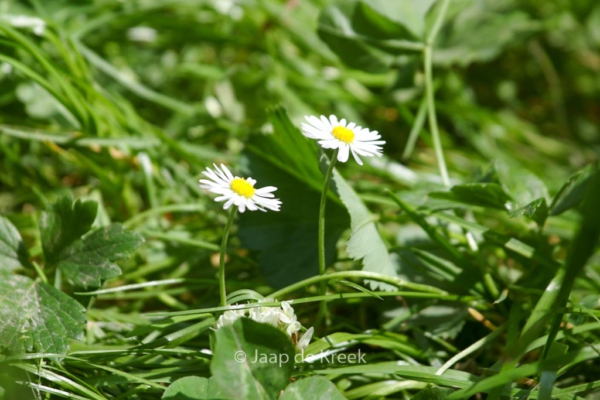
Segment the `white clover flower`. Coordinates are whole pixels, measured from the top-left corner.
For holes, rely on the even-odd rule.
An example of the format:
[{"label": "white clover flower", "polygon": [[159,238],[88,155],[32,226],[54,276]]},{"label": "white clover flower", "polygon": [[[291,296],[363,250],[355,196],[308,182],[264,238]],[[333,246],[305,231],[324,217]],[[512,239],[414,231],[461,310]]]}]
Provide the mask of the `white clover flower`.
[{"label": "white clover flower", "polygon": [[[282,301],[281,307],[257,307],[246,310],[244,309],[227,311],[218,318],[215,329],[219,329],[225,326],[231,325],[238,319],[242,317],[246,317],[260,323],[264,323],[272,326],[284,332],[295,341],[302,326],[298,320],[294,310],[288,302]],[[296,344],[296,349],[301,352],[306,348],[312,337],[314,330],[311,326]],[[274,302],[274,300],[269,298],[264,298],[258,302]]]},{"label": "white clover flower", "polygon": [[314,328],[312,327],[308,329],[297,343],[296,348],[299,352],[303,352],[307,347],[312,337],[314,332]]},{"label": "white clover flower", "polygon": [[215,201],[225,201],[223,209],[227,210],[233,205],[237,206],[240,212],[244,212],[246,208],[252,211],[258,210],[265,211],[265,208],[275,211],[279,211],[281,201],[272,194],[278,188],[271,186],[257,189],[253,187],[257,181],[249,177],[248,179],[235,176],[221,163],[221,169],[214,163],[215,171],[208,168],[202,173],[211,180],[203,179],[200,180],[200,187],[222,196],[215,198]]},{"label": "white clover flower", "polygon": [[357,163],[361,165],[363,164],[359,156],[371,157],[375,155],[380,157],[382,153],[381,145],[385,144],[384,140],[377,140],[381,138],[377,131],[370,131],[366,128],[361,127],[352,122],[348,124],[345,119],[338,120],[336,116],[332,115],[327,119],[324,115],[319,118],[312,116],[305,116],[308,123],[302,123],[302,131],[303,135],[309,138],[317,140],[320,145],[325,149],[340,149],[337,158],[340,162],[347,162],[350,151]]},{"label": "white clover flower", "polygon": [[242,317],[245,317],[245,314],[246,310],[241,309],[243,310],[235,310],[227,311],[218,318],[215,329],[219,329],[225,326],[232,325],[236,320]]}]

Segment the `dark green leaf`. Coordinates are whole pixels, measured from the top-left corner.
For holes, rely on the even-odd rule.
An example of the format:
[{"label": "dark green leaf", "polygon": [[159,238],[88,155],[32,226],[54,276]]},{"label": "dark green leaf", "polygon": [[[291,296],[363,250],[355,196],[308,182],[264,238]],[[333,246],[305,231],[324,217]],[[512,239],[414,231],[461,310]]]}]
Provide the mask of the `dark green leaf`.
[{"label": "dark green leaf", "polygon": [[[283,201],[281,212],[246,212],[240,216],[238,233],[243,245],[250,249],[260,251],[259,264],[262,273],[273,287],[280,288],[318,274],[318,263],[317,240],[320,193],[324,178],[319,170],[316,148],[293,125],[283,110],[279,108],[271,111],[271,117],[276,133],[268,136],[255,136],[248,145],[244,155],[252,177],[258,180],[258,186],[275,186],[279,189],[274,194]],[[333,262],[335,255],[335,246],[342,232],[348,225],[348,215],[338,199],[331,195],[327,203],[326,226],[325,235],[327,263]]]},{"label": "dark green leaf", "polygon": [[453,390],[445,388],[429,388],[419,392],[414,396],[413,395],[412,400],[444,400],[449,394],[453,392]]},{"label": "dark green leaf", "polygon": [[214,400],[224,398],[217,389],[213,377],[209,379],[202,377],[192,376],[188,376],[175,381],[167,388],[163,394],[162,399],[167,400]]},{"label": "dark green leaf", "polygon": [[247,318],[240,318],[233,325],[225,326],[215,332],[215,338],[214,355],[210,366],[215,382],[221,391],[227,398],[238,399],[276,399],[281,391],[288,383],[294,366],[295,349],[289,337],[284,333],[269,325],[256,322]]},{"label": "dark green leaf", "polygon": [[435,1],[436,0],[422,0],[418,1],[408,0],[397,0],[393,1],[385,0],[362,0],[362,2],[370,7],[382,16],[404,27],[416,38],[423,38],[425,31],[425,16]]},{"label": "dark green leaf", "polygon": [[510,196],[506,193],[500,185],[493,183],[469,183],[467,184],[457,185],[451,188],[450,192],[432,192],[429,196],[433,198],[449,200],[470,205],[506,210],[507,203],[511,200]]},{"label": "dark green leaf", "polygon": [[[525,12],[518,10],[509,2],[500,2],[493,0],[475,0],[471,1],[452,2],[445,20],[447,22],[440,32],[433,57],[435,63],[447,65],[456,63],[462,65],[466,65],[478,61],[488,61],[499,55],[505,47],[518,40],[523,40],[527,38],[530,32],[536,29]],[[429,15],[434,16],[433,12]]]},{"label": "dark green leaf", "polygon": [[359,3],[355,1],[345,3],[330,5],[324,9],[320,15],[318,33],[320,37],[338,56],[344,63],[351,67],[358,69],[363,69],[368,72],[376,73],[386,72],[389,68],[392,62],[392,57],[380,50],[376,49],[360,40],[357,34],[353,29],[350,20],[352,15],[358,7]]},{"label": "dark green leaf", "polygon": [[284,391],[283,395],[278,399],[283,400],[344,400],[345,398],[331,381],[322,377],[316,376],[312,376],[307,378],[301,379],[288,385]]},{"label": "dark green leaf", "polygon": [[39,224],[43,248],[47,264],[52,265],[58,261],[58,257],[61,252],[84,234],[89,231],[97,213],[97,203],[93,201],[84,201],[78,200],[74,202],[70,196],[63,196],[46,211],[41,213]]},{"label": "dark green leaf", "polygon": [[18,231],[10,221],[0,215],[0,269],[9,272],[19,268],[30,266],[28,253],[23,243],[20,235]]},{"label": "dark green leaf", "polygon": [[15,353],[22,353],[31,351],[62,354],[66,353],[69,348],[69,338],[82,340],[85,321],[85,309],[77,302],[69,296],[49,285],[38,281],[33,281],[28,277],[17,275],[4,271],[0,271],[0,352]]},{"label": "dark green leaf", "polygon": [[579,171],[569,178],[569,179],[562,187],[553,199],[550,207],[551,211],[551,215],[558,215],[569,209],[570,209],[576,206],[583,200],[594,169],[592,165],[589,166]]},{"label": "dark green leaf", "polygon": [[99,287],[104,280],[120,275],[122,270],[113,262],[126,258],[144,242],[142,236],[133,231],[125,230],[121,224],[116,223],[104,228],[99,228],[83,239],[77,240],[62,251],[58,257],[58,266],[66,277],[73,285],[87,287]]}]

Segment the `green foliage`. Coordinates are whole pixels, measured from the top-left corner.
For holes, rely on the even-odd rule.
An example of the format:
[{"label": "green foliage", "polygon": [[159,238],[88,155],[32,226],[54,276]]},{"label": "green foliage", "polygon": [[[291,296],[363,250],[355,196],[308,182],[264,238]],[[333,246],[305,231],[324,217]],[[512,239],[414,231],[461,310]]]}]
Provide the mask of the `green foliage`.
[{"label": "green foliage", "polygon": [[[347,253],[355,260],[362,260],[363,268],[364,271],[380,273],[392,277],[398,276],[395,263],[390,257],[385,243],[382,239],[377,230],[374,217],[365,206],[358,196],[351,187],[338,172],[334,170],[331,186],[333,190],[337,193],[347,209],[351,220],[351,235],[347,244]],[[392,290],[394,287],[384,283],[371,281],[370,285],[372,289]],[[324,171],[329,166],[330,160],[322,153],[320,162]]]},{"label": "green foliage", "polygon": [[97,203],[93,201],[83,201],[77,200],[74,204],[70,197],[66,196],[60,198],[47,212],[43,212],[40,218],[40,228],[43,246],[48,266],[55,266],[60,269],[71,284],[84,288],[101,286],[103,280],[115,277],[121,274],[121,269],[113,262],[126,258],[143,243],[143,238],[136,232],[124,230],[121,224],[116,223],[104,228],[99,228],[82,238],[90,229],[96,217],[97,209]]},{"label": "green foliage", "polygon": [[10,272],[17,269],[29,266],[29,256],[18,231],[10,221],[0,215],[0,269],[4,271]]},{"label": "green foliage", "polygon": [[143,242],[143,238],[136,232],[125,230],[121,224],[116,223],[104,228],[96,229],[82,239],[78,239],[62,250],[57,259],[57,266],[68,280],[74,285],[86,288],[91,287],[99,287],[104,280],[121,275],[121,269],[113,262],[129,257]]},{"label": "green foliage", "polygon": [[247,318],[240,318],[232,325],[222,327],[215,332],[215,341],[214,356],[211,363],[211,370],[215,383],[222,393],[229,398],[236,399],[242,398],[249,399],[274,399],[278,397],[279,393],[287,384],[293,370],[295,350],[289,338],[282,332],[275,328],[268,325],[255,322]]},{"label": "green foliage", "polygon": [[343,400],[345,398],[338,390],[333,383],[323,377],[313,376],[298,380],[288,385],[279,399],[284,400]]},{"label": "green foliage", "polygon": [[[0,398],[11,399],[307,398],[394,399],[405,398],[576,399],[597,397],[599,388],[599,270],[597,169],[600,140],[598,65],[600,6],[597,1],[431,0],[178,1],[24,1],[4,0],[0,22],[0,345]],[[234,348],[261,348],[288,355],[297,338],[244,322],[214,332],[215,321],[228,308],[218,307],[217,254],[226,214],[198,184],[203,169],[222,162],[240,176],[257,178],[257,187],[274,185],[282,202],[281,212],[245,213],[234,221],[226,254],[228,304],[252,308],[257,300],[290,301],[303,328],[316,328],[304,362],[285,366],[232,363]],[[381,133],[385,142],[383,157],[338,163],[327,204],[327,275],[317,275],[317,213],[323,179],[316,142],[303,138],[299,129],[303,116],[332,114]],[[317,324],[318,306],[324,300],[328,310]],[[385,282],[368,291],[369,275]],[[143,236],[147,244],[130,258]],[[348,357],[361,354],[360,362],[348,363]],[[450,180],[439,179],[445,164]]]},{"label": "green foliage", "polygon": [[[316,148],[294,126],[282,108],[274,108],[270,113],[275,130],[273,135],[255,135],[247,145],[245,156],[249,171],[249,175],[261,182],[266,182],[277,187],[276,195],[285,201],[279,213],[245,213],[240,216],[239,236],[245,246],[260,252],[259,259],[261,271],[273,287],[280,288],[317,274],[318,270],[317,236],[318,230],[318,211],[323,178],[318,168]],[[342,232],[348,225],[348,215],[336,198],[328,199],[325,237],[327,261],[328,265],[334,260],[336,244]]]},{"label": "green foliage", "polygon": [[0,353],[17,354],[34,351],[41,353],[65,354],[69,348],[69,339],[81,340],[83,336],[83,326],[86,321],[84,313],[85,309],[76,301],[67,295],[47,284],[39,281],[34,281],[24,276],[14,275],[5,271],[0,271]]},{"label": "green foliage", "polygon": [[163,394],[162,399],[167,400],[215,400],[223,398],[221,394],[216,387],[213,377],[209,379],[195,376],[190,376],[188,377],[181,378],[170,384]]}]

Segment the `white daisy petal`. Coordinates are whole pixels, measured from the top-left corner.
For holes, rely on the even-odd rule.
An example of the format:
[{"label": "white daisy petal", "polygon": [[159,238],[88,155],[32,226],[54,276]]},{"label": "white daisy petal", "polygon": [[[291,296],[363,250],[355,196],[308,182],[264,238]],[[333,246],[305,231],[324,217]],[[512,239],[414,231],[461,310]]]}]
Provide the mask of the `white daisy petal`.
[{"label": "white daisy petal", "polygon": [[308,123],[302,123],[302,132],[305,137],[318,141],[319,145],[325,149],[339,149],[338,157],[338,161],[345,162],[349,159],[349,154],[352,153],[354,159],[361,165],[363,164],[359,156],[369,157],[382,155],[382,146],[386,141],[380,140],[381,136],[377,131],[371,131],[367,128],[363,128],[343,118],[340,120],[334,115],[330,115],[329,118],[322,115],[320,117],[312,116],[306,116],[305,118]]},{"label": "white daisy petal", "polygon": [[220,167],[214,164],[214,170],[209,168],[201,173],[209,179],[199,179],[199,187],[221,196],[216,197],[214,201],[221,202],[225,202],[222,209],[227,210],[234,204],[242,214],[246,209],[253,211],[259,210],[264,212],[267,209],[275,211],[279,211],[282,202],[271,193],[277,190],[277,187],[269,186],[262,188],[253,188],[257,181],[250,177],[246,179],[240,177],[234,176],[228,168],[222,163]]},{"label": "white daisy petal", "polygon": [[338,157],[338,161],[342,162],[346,162],[348,160],[349,156],[349,152],[350,146],[346,144],[342,144],[339,149]]}]

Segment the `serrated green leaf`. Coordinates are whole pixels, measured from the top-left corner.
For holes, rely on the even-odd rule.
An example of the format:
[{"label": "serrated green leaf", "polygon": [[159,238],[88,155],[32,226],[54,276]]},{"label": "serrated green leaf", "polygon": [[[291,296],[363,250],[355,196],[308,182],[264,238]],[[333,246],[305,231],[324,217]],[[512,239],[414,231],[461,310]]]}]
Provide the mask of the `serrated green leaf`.
[{"label": "serrated green leaf", "polygon": [[[274,194],[283,201],[280,212],[257,213],[247,212],[240,215],[238,235],[246,248],[259,251],[259,268],[271,286],[280,288],[318,274],[318,261],[317,242],[320,193],[324,178],[318,167],[318,158],[316,149],[292,123],[282,108],[275,108],[269,112],[275,129],[274,135],[253,137],[248,144],[243,156],[252,177],[257,179],[259,186],[273,185],[279,189]],[[327,263],[333,262],[335,255],[335,246],[342,232],[348,225],[348,215],[338,199],[332,194],[327,202],[327,211],[325,237]]]},{"label": "serrated green leaf", "polygon": [[86,321],[84,313],[85,309],[76,301],[67,295],[51,286],[39,281],[34,281],[27,277],[13,274],[5,271],[0,271],[0,352],[14,353],[18,354],[33,351],[41,353],[47,353],[66,354],[69,348],[69,339],[82,339],[84,325]]},{"label": "serrated green leaf", "polygon": [[125,230],[120,223],[116,223],[104,228],[99,228],[83,239],[77,240],[61,252],[57,258],[58,262],[57,266],[68,280],[75,286],[88,287],[99,287],[104,280],[120,275],[122,270],[113,262],[126,258],[142,244],[144,240],[142,236],[136,232]]},{"label": "serrated green leaf", "polygon": [[312,376],[307,378],[301,379],[288,385],[279,400],[344,400],[345,398],[331,381],[322,377],[316,376]]},{"label": "serrated green leaf", "polygon": [[[362,260],[364,271],[380,273],[390,276],[397,277],[396,264],[391,258],[386,246],[379,233],[375,224],[376,218],[369,211],[354,191],[337,170],[334,170],[331,185],[332,190],[337,193],[347,209],[351,220],[351,228],[352,232],[347,244],[347,253],[355,260]],[[370,281],[369,283],[372,289],[385,290],[395,290],[395,287],[381,282]],[[320,159],[321,168],[325,170],[328,168],[330,161],[323,152]]]},{"label": "serrated green leaf", "polygon": [[203,377],[189,376],[174,381],[164,392],[162,398],[164,400],[215,400],[224,398],[217,388],[213,376],[209,379]]},{"label": "serrated green leaf", "polygon": [[7,219],[1,216],[0,217],[0,269],[9,272],[19,268],[30,266],[28,253],[23,243],[20,234],[14,225]]},{"label": "serrated green leaf", "polygon": [[58,260],[58,256],[63,250],[89,231],[95,219],[97,212],[97,203],[93,201],[84,201],[78,200],[73,203],[71,196],[63,196],[46,211],[41,213],[39,222],[42,245],[47,265],[54,265]]},{"label": "serrated green leaf", "polygon": [[288,384],[294,365],[295,349],[289,337],[284,333],[269,325],[256,322],[247,318],[240,318],[232,325],[222,327],[215,332],[215,340],[214,353],[210,368],[218,388],[227,398],[260,400],[277,398],[281,390]]}]

